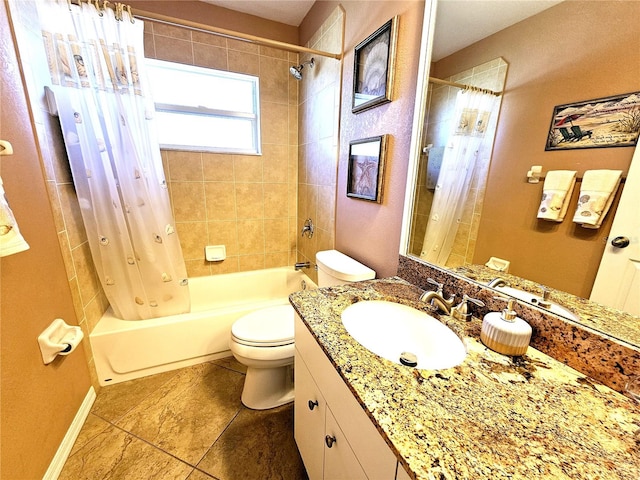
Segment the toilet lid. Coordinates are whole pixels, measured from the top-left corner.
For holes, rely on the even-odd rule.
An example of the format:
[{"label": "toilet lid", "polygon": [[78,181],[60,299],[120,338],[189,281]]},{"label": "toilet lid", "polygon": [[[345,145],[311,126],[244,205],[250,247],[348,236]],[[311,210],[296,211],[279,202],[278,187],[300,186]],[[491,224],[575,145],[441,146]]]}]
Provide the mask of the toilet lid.
[{"label": "toilet lid", "polygon": [[238,342],[254,345],[271,346],[275,346],[288,344],[294,342],[294,311],[291,305],[280,305],[257,310],[242,317],[233,324],[231,330],[233,336]]}]

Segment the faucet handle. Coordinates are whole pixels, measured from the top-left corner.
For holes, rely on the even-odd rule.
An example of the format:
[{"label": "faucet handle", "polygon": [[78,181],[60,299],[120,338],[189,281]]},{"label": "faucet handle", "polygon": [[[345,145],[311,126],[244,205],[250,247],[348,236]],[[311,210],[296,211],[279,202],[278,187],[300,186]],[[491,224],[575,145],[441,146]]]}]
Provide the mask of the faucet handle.
[{"label": "faucet handle", "polygon": [[470,297],[464,293],[462,301],[459,304],[452,308],[451,312],[451,316],[459,320],[470,320],[471,316],[469,309],[468,303],[472,303],[480,307],[484,307],[485,303],[480,300]]},{"label": "faucet handle", "polygon": [[436,281],[431,278],[427,278],[427,283],[428,283],[437,287],[437,288],[436,292],[441,295],[443,295],[443,290],[444,284]]},{"label": "faucet handle", "polygon": [[550,295],[550,289],[543,285],[540,286],[541,290],[541,297],[538,301],[538,305],[544,308],[548,308],[551,306],[551,302],[549,301]]}]

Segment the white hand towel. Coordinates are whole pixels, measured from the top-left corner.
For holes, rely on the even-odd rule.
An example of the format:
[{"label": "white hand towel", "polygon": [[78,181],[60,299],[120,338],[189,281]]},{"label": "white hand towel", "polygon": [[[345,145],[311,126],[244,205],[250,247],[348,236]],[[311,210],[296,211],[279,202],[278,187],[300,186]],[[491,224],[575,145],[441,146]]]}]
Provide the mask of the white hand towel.
[{"label": "white hand towel", "polygon": [[541,203],[538,212],[537,218],[557,222],[562,222],[565,217],[576,180],[576,171],[560,170],[555,171],[549,171],[546,175],[543,187],[543,191]]},{"label": "white hand towel", "polygon": [[585,172],[583,179],[577,208],[573,220],[576,223],[580,224],[586,228],[599,228],[606,214],[612,203],[621,178],[622,170],[590,170]]},{"label": "white hand towel", "polygon": [[21,252],[30,248],[21,234],[14,216],[10,208],[6,198],[3,186],[2,180],[0,177],[0,257],[2,257]]}]

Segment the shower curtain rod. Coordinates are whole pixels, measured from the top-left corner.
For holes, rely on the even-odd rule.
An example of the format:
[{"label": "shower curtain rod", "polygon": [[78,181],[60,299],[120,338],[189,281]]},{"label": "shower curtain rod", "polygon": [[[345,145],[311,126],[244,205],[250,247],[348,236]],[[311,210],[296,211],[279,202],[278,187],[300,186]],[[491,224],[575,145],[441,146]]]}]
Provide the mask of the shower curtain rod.
[{"label": "shower curtain rod", "polygon": [[503,92],[496,92],[492,90],[482,88],[464,84],[443,80],[433,77],[429,77],[429,82],[432,83],[443,85],[451,86],[462,89],[468,89],[478,91],[496,96],[500,96]]},{"label": "shower curtain rod", "polygon": [[136,9],[132,9],[134,17],[145,20],[149,20],[188,28],[207,32],[227,37],[238,39],[261,45],[299,53],[306,53],[340,60],[343,54],[336,54],[288,43],[278,41],[234,31],[177,18]]},{"label": "shower curtain rod", "polygon": [[337,54],[283,42],[225,29],[195,22],[137,9],[133,9],[128,5],[121,3],[115,3],[103,0],[66,0],[70,3],[78,5],[83,2],[96,4],[96,8],[110,8],[119,12],[123,10],[127,11],[135,17],[144,20],[148,20],[202,31],[223,36],[242,40],[261,45],[298,53],[306,53],[341,60],[343,54]]}]

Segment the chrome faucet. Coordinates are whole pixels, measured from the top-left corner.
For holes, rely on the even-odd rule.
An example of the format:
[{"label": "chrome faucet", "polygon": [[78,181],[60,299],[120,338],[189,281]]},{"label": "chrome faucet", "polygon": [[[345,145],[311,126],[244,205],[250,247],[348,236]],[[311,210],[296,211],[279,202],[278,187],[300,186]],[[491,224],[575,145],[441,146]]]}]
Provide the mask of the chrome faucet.
[{"label": "chrome faucet", "polygon": [[297,262],[294,267],[296,271],[298,271],[304,268],[310,268],[310,262],[308,261],[306,262]]},{"label": "chrome faucet", "polygon": [[301,237],[304,237],[306,233],[308,238],[312,238],[314,233],[314,227],[313,222],[311,218],[309,218],[305,220],[303,227],[301,231]]},{"label": "chrome faucet", "polygon": [[487,284],[488,287],[492,288],[504,286],[509,286],[509,283],[504,279],[500,277],[496,277]]}]

